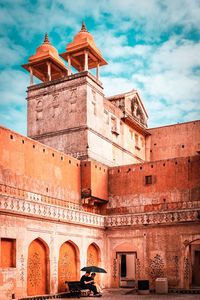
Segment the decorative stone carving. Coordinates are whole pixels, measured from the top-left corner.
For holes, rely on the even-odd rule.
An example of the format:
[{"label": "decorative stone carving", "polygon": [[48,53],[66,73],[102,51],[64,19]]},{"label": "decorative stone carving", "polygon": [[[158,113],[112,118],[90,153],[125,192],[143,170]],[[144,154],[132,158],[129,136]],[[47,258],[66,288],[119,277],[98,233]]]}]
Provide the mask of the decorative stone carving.
[{"label": "decorative stone carving", "polygon": [[139,105],[138,101],[136,97],[134,97],[131,101],[131,111],[132,115],[137,116],[137,112]]},{"label": "decorative stone carving", "polygon": [[70,107],[69,112],[72,113],[77,111],[76,105],[77,103],[77,88],[73,88],[71,91],[71,94],[69,99],[70,105]]},{"label": "decorative stone carving", "polygon": [[138,121],[144,125],[146,125],[146,122],[144,114],[141,108],[138,100],[137,97],[134,97],[131,101],[131,113]]},{"label": "decorative stone carving", "polygon": [[22,283],[23,284],[25,280],[25,260],[23,254],[22,254],[20,258],[20,279]]},{"label": "decorative stone carving", "polygon": [[51,113],[52,111],[51,115],[53,119],[54,118],[58,116],[59,108],[58,94],[53,94],[53,99],[51,107]]},{"label": "decorative stone carving", "polygon": [[189,240],[185,240],[183,243],[186,248],[189,244],[190,243]]},{"label": "decorative stone carving", "polygon": [[60,206],[39,202],[41,203],[20,199],[16,200],[16,198],[6,196],[2,195],[0,199],[0,210],[11,211],[21,214],[20,213],[29,215],[49,217],[50,218],[59,220],[63,222],[70,222],[100,227],[104,227],[104,216],[89,213],[82,211],[82,207],[80,205],[73,203],[68,203],[68,208],[64,207],[58,207]]},{"label": "decorative stone carving", "polygon": [[114,259],[113,262],[113,277],[115,281],[117,277],[117,259]]},{"label": "decorative stone carving", "polygon": [[[4,211],[9,211],[30,215],[41,216],[58,219],[63,222],[68,221],[81,224],[94,225],[98,227],[113,227],[143,225],[151,225],[160,223],[165,224],[175,224],[180,222],[184,222],[187,218],[187,221],[198,221],[197,213],[198,208],[196,207],[188,209],[166,212],[168,211],[162,212],[140,213],[129,213],[121,215],[104,216],[85,212],[80,204],[72,203],[70,202],[66,203],[65,201],[65,206],[59,206],[51,204],[51,201],[54,200],[54,204],[56,199],[48,197],[47,202],[41,195],[22,191],[22,189],[20,193],[24,195],[26,199],[22,198],[18,198],[14,195],[8,195],[8,191],[6,190],[6,186],[2,186],[2,189],[0,201],[0,209]],[[185,240],[184,245],[186,246],[189,242]]]},{"label": "decorative stone carving", "polygon": [[43,106],[42,99],[39,99],[37,102],[35,112],[36,110],[36,121],[42,120],[43,118]]},{"label": "decorative stone carving", "polygon": [[41,272],[41,264],[40,257],[38,252],[35,252],[31,258],[29,260],[29,265],[30,279],[30,283],[36,290],[42,278],[41,277],[42,273]]},{"label": "decorative stone carving", "polygon": [[136,262],[136,275],[137,279],[140,279],[140,275],[141,267],[140,261],[137,257]]},{"label": "decorative stone carving", "polygon": [[187,280],[189,279],[190,270],[190,266],[189,259],[188,257],[184,257],[184,279]]},{"label": "decorative stone carving", "polygon": [[172,258],[174,262],[174,269],[175,277],[176,281],[178,281],[179,275],[179,259],[177,255],[176,256],[172,256],[174,257]]},{"label": "decorative stone carving", "polygon": [[153,281],[154,280],[157,278],[165,276],[164,275],[164,264],[163,260],[159,254],[158,254],[152,259],[150,259],[149,268],[149,274]]}]

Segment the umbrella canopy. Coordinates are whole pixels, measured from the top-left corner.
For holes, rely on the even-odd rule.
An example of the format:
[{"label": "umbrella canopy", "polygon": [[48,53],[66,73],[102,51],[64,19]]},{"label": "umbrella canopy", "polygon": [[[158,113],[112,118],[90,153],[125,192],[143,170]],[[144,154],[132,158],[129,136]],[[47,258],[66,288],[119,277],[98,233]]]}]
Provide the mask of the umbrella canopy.
[{"label": "umbrella canopy", "polygon": [[96,266],[86,266],[88,267],[83,267],[81,270],[81,271],[85,271],[99,273],[107,273],[104,269]]}]

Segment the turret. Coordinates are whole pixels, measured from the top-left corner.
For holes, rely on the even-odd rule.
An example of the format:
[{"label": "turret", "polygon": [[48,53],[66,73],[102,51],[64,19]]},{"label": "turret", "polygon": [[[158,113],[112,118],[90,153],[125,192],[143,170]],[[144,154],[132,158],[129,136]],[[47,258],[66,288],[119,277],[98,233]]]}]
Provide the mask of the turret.
[{"label": "turret", "polygon": [[99,78],[99,66],[102,66],[107,64],[102,55],[101,52],[96,46],[94,42],[93,36],[88,32],[84,23],[82,23],[82,27],[80,31],[75,36],[73,40],[73,42],[69,43],[66,48],[66,52],[65,52],[59,55],[64,58],[68,63],[69,76],[71,73],[71,65],[77,70],[80,72],[83,71],[88,71],[89,69],[96,68],[96,76],[98,80]]},{"label": "turret", "polygon": [[54,79],[58,79],[63,77],[68,74],[67,68],[61,58],[60,58],[57,50],[50,42],[47,34],[45,34],[44,42],[36,49],[36,54],[32,55],[29,59],[27,64],[22,65],[23,68],[30,72],[30,85],[34,84],[33,83],[33,76],[37,77],[39,79],[44,82],[53,80]]}]

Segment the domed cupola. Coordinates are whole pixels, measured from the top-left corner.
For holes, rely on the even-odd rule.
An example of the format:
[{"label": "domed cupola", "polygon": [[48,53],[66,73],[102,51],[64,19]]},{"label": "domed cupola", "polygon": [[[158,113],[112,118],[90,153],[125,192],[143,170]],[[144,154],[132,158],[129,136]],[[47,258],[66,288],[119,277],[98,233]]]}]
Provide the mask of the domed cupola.
[{"label": "domed cupola", "polygon": [[68,63],[68,67],[69,73],[71,73],[70,69],[71,65],[77,70],[80,72],[83,71],[88,71],[88,69],[97,68],[97,79],[99,76],[99,66],[102,66],[107,64],[102,55],[101,52],[96,46],[92,35],[88,32],[84,23],[82,23],[82,27],[80,31],[74,36],[73,42],[68,44],[66,48],[66,52],[65,52],[59,55],[64,58]]},{"label": "domed cupola", "polygon": [[36,49],[36,53],[29,58],[28,63],[29,64],[22,65],[22,67],[29,71],[31,75],[30,85],[31,84],[33,84],[33,75],[38,78],[42,81],[44,82],[49,81],[56,79],[58,79],[68,74],[67,69],[64,63],[61,58],[60,58],[57,50],[50,42],[47,34],[45,34],[44,42]]}]

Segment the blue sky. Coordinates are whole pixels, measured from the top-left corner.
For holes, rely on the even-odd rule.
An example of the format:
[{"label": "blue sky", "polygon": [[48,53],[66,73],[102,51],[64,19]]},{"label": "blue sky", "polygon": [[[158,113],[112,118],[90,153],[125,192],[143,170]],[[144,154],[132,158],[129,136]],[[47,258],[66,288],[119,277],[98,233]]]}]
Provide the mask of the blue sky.
[{"label": "blue sky", "polygon": [[149,115],[149,127],[155,127],[200,119],[200,45],[199,41],[200,33],[200,0],[82,0],[39,0],[35,1],[25,0],[0,0],[0,124],[21,133],[26,135],[26,90],[29,83],[29,75],[20,65],[26,63],[30,55],[34,54],[36,49],[43,41],[45,32],[49,34],[50,41],[56,47],[60,53],[64,52],[67,44],[72,41],[73,37],[80,29],[82,20],[86,22],[87,30],[93,34],[96,44],[100,49],[109,65],[101,68],[101,81],[103,82],[105,95],[109,96],[134,89],[138,90]]}]

